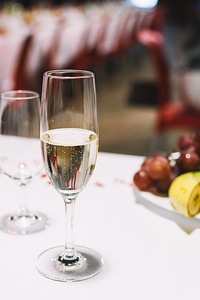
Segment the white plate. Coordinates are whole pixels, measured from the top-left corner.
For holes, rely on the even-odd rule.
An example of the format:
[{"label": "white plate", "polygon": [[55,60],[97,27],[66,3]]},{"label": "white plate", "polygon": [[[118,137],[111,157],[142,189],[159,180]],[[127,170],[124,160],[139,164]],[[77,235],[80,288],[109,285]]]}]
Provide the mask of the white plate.
[{"label": "white plate", "polygon": [[162,216],[175,222],[185,231],[189,233],[193,231],[194,229],[199,228],[200,228],[200,214],[194,217],[190,218],[183,215],[173,209],[170,203],[170,199],[167,197],[163,197],[152,194],[152,193],[140,191],[138,188],[134,187],[134,195],[135,193],[137,203],[141,204],[150,210],[161,216]]}]

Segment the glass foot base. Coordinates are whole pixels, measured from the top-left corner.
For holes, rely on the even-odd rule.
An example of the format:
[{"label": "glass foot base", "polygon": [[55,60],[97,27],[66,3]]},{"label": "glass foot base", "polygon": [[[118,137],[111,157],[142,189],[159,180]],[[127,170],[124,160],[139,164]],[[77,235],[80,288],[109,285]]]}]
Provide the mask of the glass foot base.
[{"label": "glass foot base", "polygon": [[89,248],[78,246],[76,246],[76,249],[78,256],[77,262],[75,262],[71,265],[63,265],[59,260],[60,255],[64,252],[64,246],[58,246],[46,250],[39,255],[36,263],[36,267],[40,274],[52,280],[65,282],[70,281],[79,281],[87,279],[93,277],[101,271],[103,267],[103,260],[99,253]]},{"label": "glass foot base", "polygon": [[10,215],[6,215],[1,218],[0,221],[0,229],[10,234],[15,234],[24,235],[34,233],[40,231],[44,229],[49,225],[48,220],[46,216],[44,214],[38,213],[35,214],[30,212],[27,212],[22,214],[18,213]]}]

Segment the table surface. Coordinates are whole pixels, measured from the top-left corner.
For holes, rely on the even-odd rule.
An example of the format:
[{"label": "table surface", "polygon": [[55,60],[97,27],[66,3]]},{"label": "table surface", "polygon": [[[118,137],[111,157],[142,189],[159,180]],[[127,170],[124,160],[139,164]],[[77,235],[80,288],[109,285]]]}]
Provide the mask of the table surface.
[{"label": "table surface", "polygon": [[[131,185],[133,174],[140,167],[143,157],[118,154],[99,153],[97,164],[94,174],[87,186],[78,197],[75,212],[75,240],[77,244],[90,247],[100,252],[104,259],[104,267],[101,273],[90,279],[79,282],[62,283],[50,280],[40,275],[35,268],[36,258],[44,249],[63,244],[65,235],[65,225],[64,206],[63,202],[46,177],[38,176],[27,189],[26,194],[29,208],[40,211],[48,215],[50,223],[47,229],[31,235],[21,236],[10,235],[0,230],[0,264],[1,294],[7,299],[17,298],[24,299],[59,299],[67,297],[71,299],[102,299],[132,299],[141,300],[152,299],[156,300],[199,299],[199,263],[198,259],[200,251],[200,232],[198,228],[189,234],[174,222],[150,210],[143,205],[139,204],[135,196]],[[20,203],[20,192],[15,182],[1,175],[0,179],[1,193],[0,214],[2,215],[15,209]]]}]

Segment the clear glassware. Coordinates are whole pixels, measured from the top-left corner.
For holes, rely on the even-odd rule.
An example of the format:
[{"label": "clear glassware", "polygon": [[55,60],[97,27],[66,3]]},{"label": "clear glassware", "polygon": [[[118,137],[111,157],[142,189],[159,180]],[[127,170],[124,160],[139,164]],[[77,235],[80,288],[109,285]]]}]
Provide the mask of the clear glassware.
[{"label": "clear glassware", "polygon": [[[41,171],[43,166],[41,153],[40,140],[39,136],[40,132],[40,101],[39,96],[36,92],[21,90],[11,91],[1,93],[0,106],[0,166],[2,173],[18,183],[20,189],[24,191],[26,185],[30,183],[32,178],[38,175]],[[0,229],[11,234],[28,234],[37,232],[46,228],[48,221],[47,217],[41,213],[29,211],[25,198],[21,199],[22,203],[17,211],[4,216],[0,218]]]},{"label": "clear glassware", "polygon": [[54,70],[44,73],[43,81],[41,111],[41,135],[43,160],[46,171],[54,187],[61,196],[64,202],[66,217],[66,230],[65,245],[55,247],[48,249],[41,253],[37,259],[36,268],[42,275],[48,278],[59,281],[80,281],[91,277],[100,272],[103,266],[103,261],[101,255],[95,250],[80,246],[74,246],[73,224],[74,208],[76,199],[78,195],[84,188],[91,176],[95,166],[98,150],[98,131],[97,110],[95,80],[94,74],[90,71],[70,70]]}]

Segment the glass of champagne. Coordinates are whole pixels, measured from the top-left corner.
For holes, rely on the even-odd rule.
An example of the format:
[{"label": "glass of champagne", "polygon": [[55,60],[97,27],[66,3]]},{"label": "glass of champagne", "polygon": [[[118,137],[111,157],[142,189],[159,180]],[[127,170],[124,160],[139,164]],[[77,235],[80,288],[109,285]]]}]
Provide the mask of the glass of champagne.
[{"label": "glass of champagne", "polygon": [[44,72],[43,81],[41,105],[41,141],[44,166],[52,184],[63,200],[65,206],[66,222],[66,234],[64,246],[57,246],[46,250],[39,255],[36,266],[37,270],[44,276],[51,279],[59,281],[80,281],[92,277],[101,271],[103,264],[103,260],[99,253],[92,249],[80,246],[75,246],[73,232],[73,221],[75,201],[78,195],[84,188],[91,176],[95,167],[98,150],[98,129],[95,78],[93,73],[89,71],[75,70],[55,70]]},{"label": "glass of champagne", "polygon": [[[14,180],[19,184],[21,190],[23,191],[32,178],[38,175],[41,171],[43,166],[42,161],[40,142],[40,101],[38,93],[32,91],[20,90],[10,91],[1,93],[0,106],[0,164],[1,170],[5,175]],[[46,228],[48,221],[47,217],[41,213],[29,211],[26,204],[26,200],[23,194],[22,197],[22,202],[18,211],[11,213],[0,218],[0,228],[8,233],[15,234],[27,234],[36,232]]]}]

